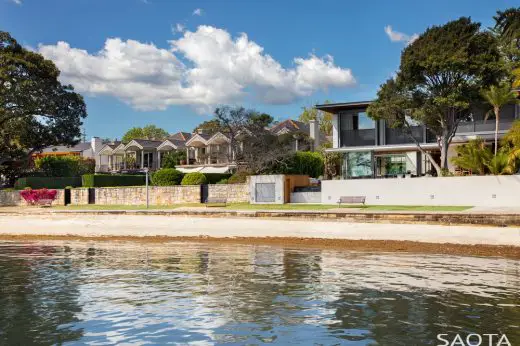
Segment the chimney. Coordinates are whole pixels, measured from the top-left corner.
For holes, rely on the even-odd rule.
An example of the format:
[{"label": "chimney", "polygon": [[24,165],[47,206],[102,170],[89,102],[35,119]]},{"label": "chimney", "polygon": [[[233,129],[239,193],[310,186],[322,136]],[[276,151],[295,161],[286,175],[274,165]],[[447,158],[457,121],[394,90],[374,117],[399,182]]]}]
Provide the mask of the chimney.
[{"label": "chimney", "polygon": [[309,121],[309,126],[310,130],[309,137],[312,139],[313,143],[313,151],[317,150],[319,148],[320,142],[320,136],[319,121],[314,119]]},{"label": "chimney", "polygon": [[101,138],[97,137],[92,137],[91,142],[91,147],[93,151],[93,154],[96,155],[101,149],[103,145],[103,142]]}]

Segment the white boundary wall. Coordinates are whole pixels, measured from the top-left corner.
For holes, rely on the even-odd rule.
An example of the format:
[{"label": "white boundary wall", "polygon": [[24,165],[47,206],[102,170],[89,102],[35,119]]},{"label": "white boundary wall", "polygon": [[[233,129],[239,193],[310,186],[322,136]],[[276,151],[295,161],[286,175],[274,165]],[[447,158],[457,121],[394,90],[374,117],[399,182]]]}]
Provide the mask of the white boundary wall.
[{"label": "white boundary wall", "polygon": [[322,193],[321,200],[323,204],[333,204],[337,202],[340,196],[366,196],[366,204],[371,205],[441,205],[464,206],[509,207],[520,207],[520,174],[511,176],[481,176],[459,177],[443,177],[439,178],[429,177],[416,178],[386,179],[332,180],[322,181]]}]

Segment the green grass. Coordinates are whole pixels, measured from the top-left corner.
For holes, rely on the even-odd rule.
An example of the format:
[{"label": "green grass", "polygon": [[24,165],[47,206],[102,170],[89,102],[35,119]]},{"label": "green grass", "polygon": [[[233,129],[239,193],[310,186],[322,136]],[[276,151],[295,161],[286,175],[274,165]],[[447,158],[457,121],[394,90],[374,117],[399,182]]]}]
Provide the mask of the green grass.
[{"label": "green grass", "polygon": [[[53,206],[52,209],[67,210],[139,210],[146,209],[146,205],[97,205],[79,205],[57,206]],[[182,207],[199,207],[204,206],[201,204],[176,204],[172,205],[150,205],[149,209],[157,210],[166,209],[174,209]]]},{"label": "green grass", "polygon": [[[337,209],[338,205],[308,204],[255,204],[239,203],[226,206],[227,210],[306,210],[313,211]],[[391,205],[369,205],[365,206],[355,205],[342,205],[341,208],[349,209],[350,208],[357,208],[366,211],[419,211],[430,212],[463,211],[472,207],[470,206],[413,206]],[[56,206],[52,209],[67,210],[137,210],[146,209],[146,205],[70,205],[68,206]],[[205,205],[196,203],[190,204],[161,205],[150,205],[148,209],[157,210],[174,209],[184,207],[205,207]],[[213,208],[207,208],[210,210]]]},{"label": "green grass", "polygon": [[372,205],[370,206],[366,206],[363,208],[364,210],[383,211],[428,211],[432,212],[439,211],[463,211],[472,208],[472,206],[414,206],[392,205]]}]

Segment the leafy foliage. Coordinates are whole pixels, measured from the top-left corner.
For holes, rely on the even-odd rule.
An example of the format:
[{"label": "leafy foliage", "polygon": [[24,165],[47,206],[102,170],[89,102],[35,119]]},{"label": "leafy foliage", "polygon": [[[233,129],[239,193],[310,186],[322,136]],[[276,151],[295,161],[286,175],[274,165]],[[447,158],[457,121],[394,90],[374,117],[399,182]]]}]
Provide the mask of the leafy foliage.
[{"label": "leafy foliage", "polygon": [[202,132],[209,135],[213,135],[218,132],[223,130],[222,129],[222,125],[218,119],[214,119],[206,121],[205,121],[200,124],[195,128],[193,132],[195,133]]},{"label": "leafy foliage", "polygon": [[341,154],[336,152],[323,152],[323,167],[324,165],[323,177],[325,180],[329,180],[339,176],[341,172]]},{"label": "leafy foliage", "polygon": [[278,163],[271,168],[269,173],[274,174],[286,174],[307,175],[316,178],[323,175],[324,163],[322,154],[318,152],[295,152],[282,161]]},{"label": "leafy foliage", "polygon": [[232,174],[224,173],[204,173],[207,179],[207,183],[210,184],[215,184],[222,180],[230,178]]},{"label": "leafy foliage", "polygon": [[232,175],[228,180],[228,184],[242,184],[247,182],[247,177],[251,175],[249,172],[245,171],[239,171]]},{"label": "leafy foliage", "polygon": [[71,156],[45,156],[34,160],[36,170],[44,176],[53,177],[71,177],[80,176],[84,174],[90,174],[94,173],[95,167],[95,160],[93,159],[70,155]]},{"label": "leafy foliage", "polygon": [[504,146],[494,155],[483,139],[479,138],[478,139],[472,140],[466,144],[456,147],[457,157],[452,157],[452,163],[463,169],[470,170],[473,174],[484,175],[489,173],[494,175],[513,174],[516,168],[515,164],[509,160],[510,147]]},{"label": "leafy foliage", "polygon": [[[480,24],[473,22],[468,18],[463,17],[442,26],[434,26],[428,29],[403,51],[399,70],[395,79],[388,80],[379,90],[377,100],[369,107],[368,112],[373,119],[387,119],[392,126],[402,129],[411,136],[410,127],[416,124],[425,125],[436,137],[441,150],[441,166],[445,169],[448,165],[448,148],[460,122],[468,118],[470,114],[470,104],[478,99],[478,94],[481,89],[497,82],[505,73],[496,38],[489,32],[480,31]],[[440,168],[434,165],[439,175]],[[415,143],[420,149],[420,142]]]},{"label": "leafy foliage", "polygon": [[167,131],[154,125],[149,124],[143,127],[134,127],[130,129],[123,135],[122,140],[123,143],[127,143],[135,139],[159,140],[165,140],[169,135]]},{"label": "leafy foliage", "polygon": [[488,89],[483,90],[481,93],[482,96],[485,100],[492,108],[486,115],[486,120],[491,114],[495,116],[496,123],[495,130],[495,150],[494,154],[497,155],[498,145],[498,136],[500,116],[500,111],[503,106],[510,104],[518,103],[518,101],[516,93],[512,91],[510,85],[507,83],[503,83],[498,86],[493,85]]},{"label": "leafy foliage", "polygon": [[[320,130],[328,136],[332,136],[332,114],[330,113],[319,110],[314,107],[303,107],[302,113],[299,115],[298,120],[305,123],[309,123],[311,119],[312,120],[318,120],[320,126]],[[332,101],[326,100],[323,104],[328,104]]]},{"label": "leafy foliage", "polygon": [[51,200],[51,201],[55,200],[57,195],[57,191],[55,190],[49,190],[44,188],[44,189],[37,190],[27,189],[29,190],[24,190],[20,192],[21,197],[29,204],[32,205],[37,205],[47,200]]},{"label": "leafy foliage", "polygon": [[146,184],[146,179],[145,175],[141,175],[105,174],[88,174],[82,176],[82,187],[105,187],[128,186],[141,186]]},{"label": "leafy foliage", "polygon": [[190,173],[186,174],[182,180],[181,185],[197,185],[206,184],[207,180],[206,176],[202,173],[198,172],[192,172],[194,173]]},{"label": "leafy foliage", "polygon": [[186,158],[186,154],[185,150],[174,150],[168,152],[161,157],[161,167],[164,168],[174,168],[178,165],[180,164],[181,160],[185,160]]},{"label": "leafy foliage", "polygon": [[26,188],[38,189],[42,188],[57,189],[62,189],[68,186],[77,187],[82,187],[82,180],[80,176],[72,177],[31,177],[18,178],[14,184],[14,188],[20,190]]},{"label": "leafy foliage", "polygon": [[513,41],[518,41],[520,38],[520,7],[515,8],[510,8],[504,11],[497,11],[497,15],[493,17],[495,21],[495,30],[498,32],[502,39],[510,42]]},{"label": "leafy foliage", "polygon": [[71,85],[62,85],[58,80],[60,72],[53,63],[38,53],[23,48],[9,33],[0,31],[0,174],[10,176],[15,169],[18,162],[28,158],[31,154],[51,145],[73,145],[77,143],[81,134],[82,119],[87,116],[86,107],[82,96],[76,93]]},{"label": "leafy foliage", "polygon": [[166,186],[179,185],[183,178],[183,173],[175,169],[171,168],[164,168],[159,170],[152,175],[152,184],[156,186]]},{"label": "leafy foliage", "polygon": [[467,144],[461,145],[456,147],[457,156],[451,159],[452,163],[463,169],[465,169],[477,174],[482,175],[486,174],[486,165],[491,159],[493,155],[490,149],[486,145],[484,140],[480,138],[469,141]]}]

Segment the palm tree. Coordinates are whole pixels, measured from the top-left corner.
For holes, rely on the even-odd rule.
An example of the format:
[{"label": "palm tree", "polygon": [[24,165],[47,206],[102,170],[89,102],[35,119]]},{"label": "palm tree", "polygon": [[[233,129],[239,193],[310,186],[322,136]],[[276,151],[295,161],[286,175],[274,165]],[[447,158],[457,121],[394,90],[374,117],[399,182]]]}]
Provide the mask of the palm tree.
[{"label": "palm tree", "polygon": [[516,120],[513,124],[509,130],[504,136],[502,140],[503,140],[503,145],[509,147],[509,160],[510,164],[515,165],[520,157],[520,120]]},{"label": "palm tree", "polygon": [[506,84],[502,84],[498,86],[492,86],[488,89],[481,92],[481,95],[492,108],[486,115],[485,119],[487,119],[491,114],[495,114],[495,148],[494,153],[496,157],[498,148],[498,136],[500,116],[500,109],[507,104],[515,103],[518,101],[517,96],[515,92],[511,90],[510,86]]},{"label": "palm tree", "polygon": [[466,144],[455,147],[457,153],[456,157],[451,158],[452,163],[464,170],[469,170],[473,174],[484,175],[486,172],[487,165],[493,156],[490,149],[486,145],[485,141],[481,138],[471,140]]},{"label": "palm tree", "polygon": [[511,42],[520,38],[520,7],[517,8],[510,8],[504,11],[497,11],[497,15],[495,17],[494,15],[495,25],[494,29],[500,34],[501,38],[507,41],[507,42]]},{"label": "palm tree", "polygon": [[514,78],[513,83],[513,88],[520,88],[520,68],[517,68],[512,71],[512,73]]}]

